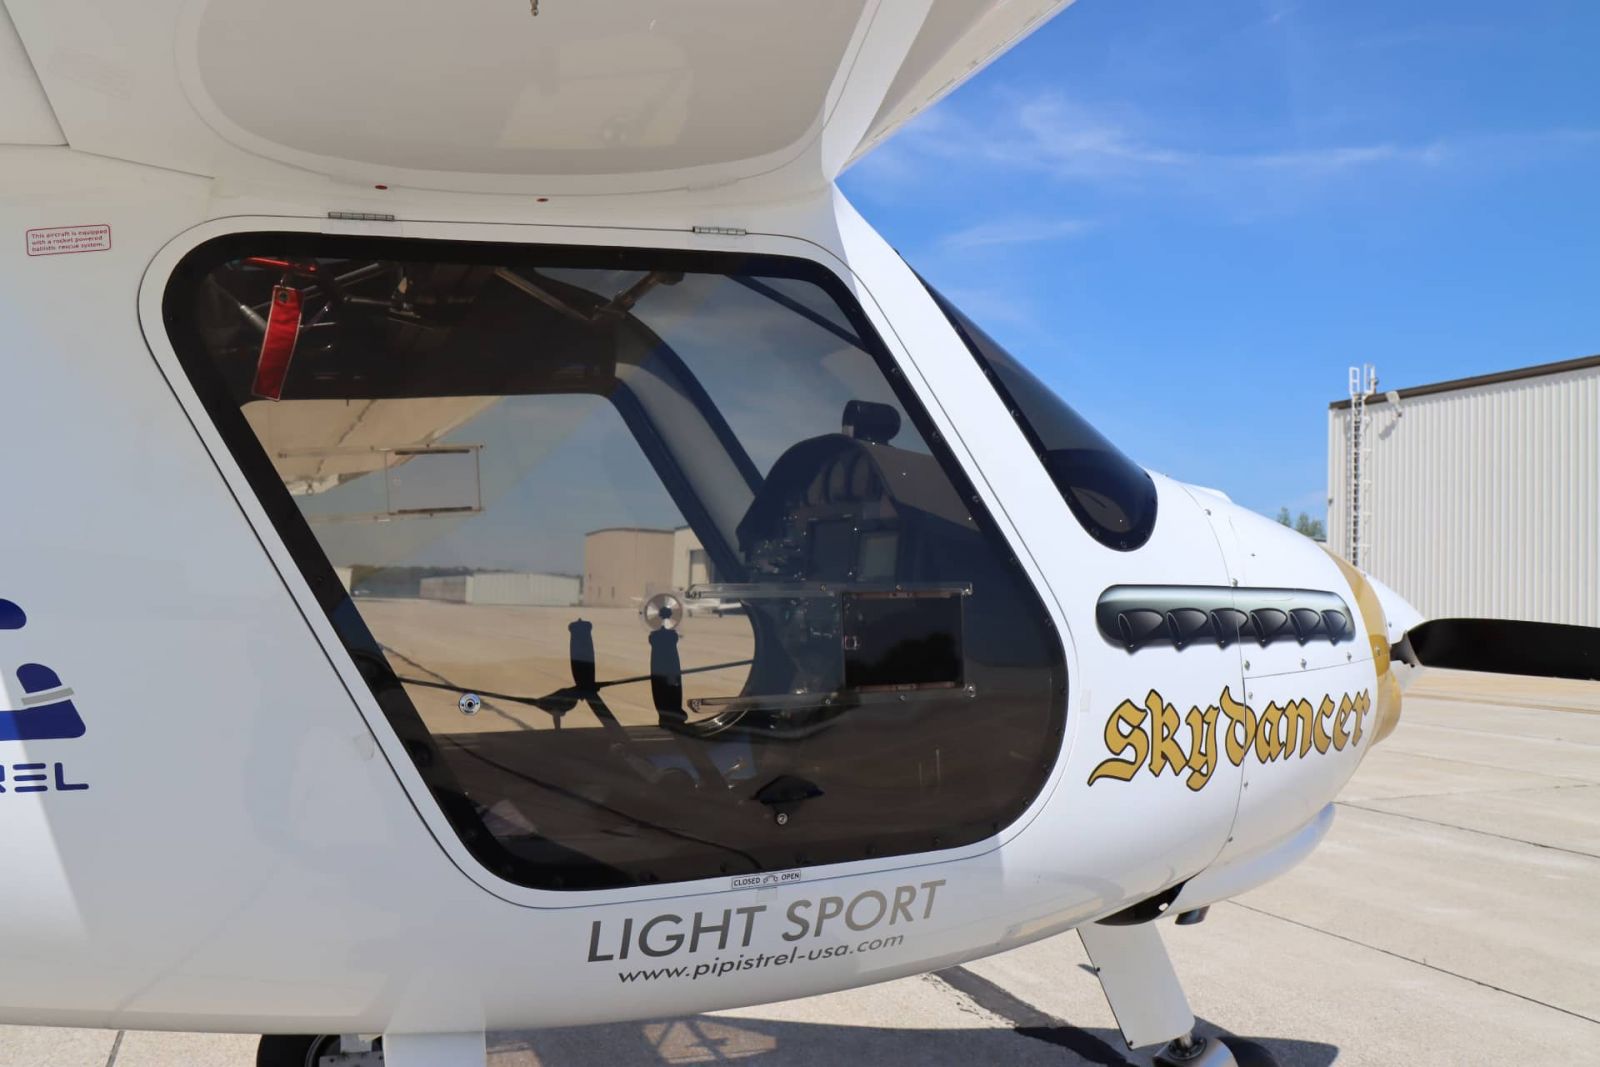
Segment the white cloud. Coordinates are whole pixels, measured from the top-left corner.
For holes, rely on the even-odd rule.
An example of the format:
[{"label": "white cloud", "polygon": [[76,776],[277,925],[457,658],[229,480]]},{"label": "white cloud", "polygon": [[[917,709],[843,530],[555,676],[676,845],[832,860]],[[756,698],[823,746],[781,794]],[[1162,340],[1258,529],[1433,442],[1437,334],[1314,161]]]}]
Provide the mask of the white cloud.
[{"label": "white cloud", "polygon": [[1438,163],[1444,154],[1439,144],[1403,145],[1385,142],[1242,151],[1198,150],[1159,143],[1136,132],[1137,116],[1118,118],[1099,115],[1050,92],[1022,101],[1015,107],[1010,123],[984,153],[987,159],[1016,166],[1042,168],[1062,178],[1111,178],[1133,174],[1182,174],[1187,176],[1259,171],[1304,174],[1327,174],[1387,163]]},{"label": "white cloud", "polygon": [[1315,149],[1257,153],[1231,157],[1215,157],[1221,162],[1232,162],[1246,168],[1293,171],[1307,174],[1328,173],[1388,162],[1405,162],[1431,164],[1443,162],[1447,153],[1441,144],[1410,146],[1381,143],[1372,145],[1338,146]]},{"label": "white cloud", "polygon": [[1093,110],[1054,91],[1023,97],[1003,94],[987,103],[980,114],[970,105],[961,111],[947,105],[912,123],[883,150],[896,153],[882,177],[901,178],[932,163],[956,167],[988,166],[1005,170],[1042,172],[1059,179],[1094,182],[1114,182],[1136,177],[1178,177],[1189,183],[1252,173],[1300,177],[1325,176],[1390,164],[1432,165],[1444,161],[1449,151],[1444,141],[1416,144],[1377,142],[1232,151],[1192,148],[1166,143],[1141,131],[1151,125],[1130,109]]},{"label": "white cloud", "polygon": [[939,240],[940,248],[949,251],[969,250],[979,248],[1054,241],[1078,236],[1092,229],[1094,224],[1088,220],[1065,218],[1014,218],[975,225],[946,235]]},{"label": "white cloud", "polygon": [[941,292],[975,322],[991,327],[998,323],[1015,327],[1035,327],[1039,321],[1038,310],[1027,298],[1016,292],[985,288],[955,285],[941,288]]},{"label": "white cloud", "polygon": [[1264,15],[1263,25],[1277,25],[1281,23],[1291,14],[1300,8],[1302,4],[1285,4],[1278,2],[1264,2],[1262,6]]}]

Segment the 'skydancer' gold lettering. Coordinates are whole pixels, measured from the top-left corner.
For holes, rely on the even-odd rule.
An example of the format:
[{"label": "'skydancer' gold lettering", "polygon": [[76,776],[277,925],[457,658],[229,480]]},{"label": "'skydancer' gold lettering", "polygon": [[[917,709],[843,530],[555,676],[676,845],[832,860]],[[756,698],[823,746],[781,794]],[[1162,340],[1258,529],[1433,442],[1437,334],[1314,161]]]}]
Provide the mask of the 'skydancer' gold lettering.
[{"label": "'skydancer' gold lettering", "polygon": [[[1089,779],[1089,785],[1103,777],[1124,781],[1131,780],[1147,757],[1149,749],[1148,739],[1142,728],[1147,715],[1146,711],[1130,701],[1124,701],[1113,713],[1105,726],[1104,737],[1107,749],[1114,755],[1097,766]],[[1135,752],[1129,760],[1118,758],[1130,748]],[[1158,702],[1162,699],[1153,689],[1149,697]]]},{"label": "'skydancer' gold lettering", "polygon": [[1149,763],[1150,773],[1158,778],[1169,767],[1176,776],[1187,766],[1188,757],[1176,736],[1184,723],[1176,707],[1163,701],[1159,694],[1152,690],[1147,699],[1146,706],[1152,716],[1154,746]]},{"label": "'skydancer' gold lettering", "polygon": [[1090,785],[1103,778],[1130,782],[1143,766],[1157,779],[1170,769],[1174,776],[1183,776],[1188,790],[1198,792],[1211,781],[1222,757],[1237,768],[1252,756],[1262,765],[1356,747],[1364,736],[1364,721],[1373,706],[1368,691],[1341,695],[1337,702],[1328,694],[1315,703],[1303,697],[1280,704],[1269,702],[1259,715],[1225,688],[1216,704],[1203,708],[1195,705],[1183,716],[1154,689],[1147,694],[1142,706],[1127,699],[1117,706],[1105,724],[1104,740],[1111,757],[1096,765],[1088,780]]},{"label": "'skydancer' gold lettering", "polygon": [[1219,706],[1210,706],[1202,712],[1198,707],[1192,708],[1187,714],[1191,748],[1187,765],[1190,771],[1185,783],[1191,791],[1199,791],[1210,779],[1217,765],[1218,758],[1216,732],[1219,713]]}]

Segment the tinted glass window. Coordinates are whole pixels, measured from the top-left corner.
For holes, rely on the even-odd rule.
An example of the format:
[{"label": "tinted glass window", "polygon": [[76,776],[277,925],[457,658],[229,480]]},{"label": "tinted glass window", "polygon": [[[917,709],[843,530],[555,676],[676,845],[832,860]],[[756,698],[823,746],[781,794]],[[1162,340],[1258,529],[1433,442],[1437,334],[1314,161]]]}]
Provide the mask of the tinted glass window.
[{"label": "tinted glass window", "polygon": [[1061,646],[1039,601],[848,295],[830,274],[800,261],[637,251],[534,248],[255,234],[211,243],[188,256],[168,287],[166,321],[185,369],[432,791],[470,849],[497,873],[531,886],[579,888],[689,879],[929,850],[981,840],[1018,816],[1041,788],[1059,746],[1066,701]]},{"label": "tinted glass window", "polygon": [[928,288],[1018,421],[1077,519],[1095,539],[1118,550],[1135,550],[1148,540],[1156,519],[1157,495],[1151,476],[1120,451],[1000,345],[937,292]]}]

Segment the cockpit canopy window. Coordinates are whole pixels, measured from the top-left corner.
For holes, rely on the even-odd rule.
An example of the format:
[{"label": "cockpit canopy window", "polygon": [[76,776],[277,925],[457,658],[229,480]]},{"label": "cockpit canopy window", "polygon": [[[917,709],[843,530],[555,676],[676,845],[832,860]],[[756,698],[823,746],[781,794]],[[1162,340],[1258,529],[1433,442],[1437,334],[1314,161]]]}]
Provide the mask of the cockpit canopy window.
[{"label": "cockpit canopy window", "polygon": [[1140,548],[1148,539],[1156,521],[1157,493],[1150,474],[1133,462],[984,331],[930,286],[929,290],[1017,420],[1076,518],[1089,534],[1104,545],[1124,551]]},{"label": "cockpit canopy window", "polygon": [[164,313],[176,349],[201,398],[438,802],[470,850],[496,874],[532,887],[579,889],[692,879],[951,848],[985,838],[1019,816],[1042,788],[1060,745],[1066,701],[1062,648],[1040,600],[846,288],[808,261],[659,251],[557,248],[257,233],[219,240],[190,253],[169,283]]}]

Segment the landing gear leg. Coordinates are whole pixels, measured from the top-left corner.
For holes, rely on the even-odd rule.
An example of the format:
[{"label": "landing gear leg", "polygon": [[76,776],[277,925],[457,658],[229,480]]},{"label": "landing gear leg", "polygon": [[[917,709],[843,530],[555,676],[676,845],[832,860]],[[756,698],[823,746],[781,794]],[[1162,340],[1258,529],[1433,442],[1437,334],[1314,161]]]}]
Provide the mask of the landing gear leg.
[{"label": "landing gear leg", "polygon": [[487,1057],[484,1031],[453,1033],[385,1033],[384,1040],[385,1067],[485,1067]]},{"label": "landing gear leg", "polygon": [[1131,925],[1087,925],[1078,931],[1129,1049],[1163,1043],[1165,1047],[1154,1057],[1158,1067],[1240,1067],[1240,1063],[1221,1038],[1197,1037],[1194,1033],[1195,1020],[1154,922]]}]

